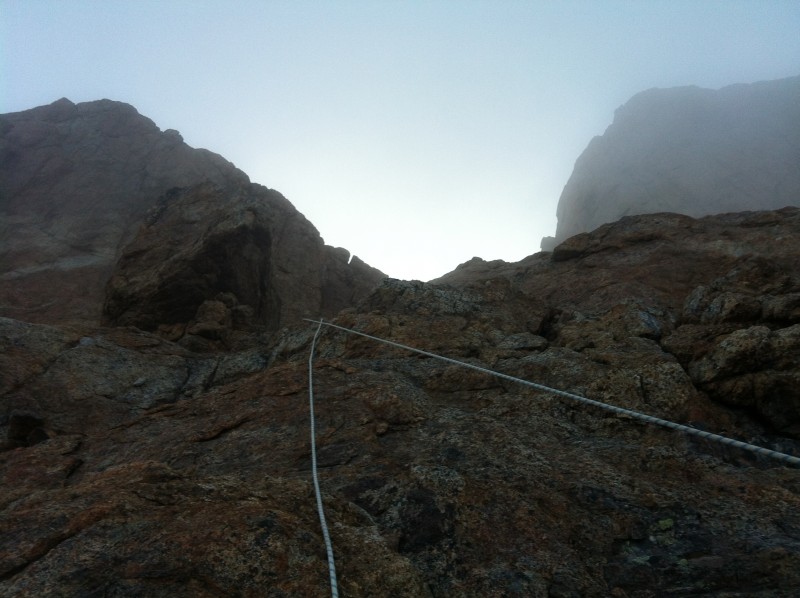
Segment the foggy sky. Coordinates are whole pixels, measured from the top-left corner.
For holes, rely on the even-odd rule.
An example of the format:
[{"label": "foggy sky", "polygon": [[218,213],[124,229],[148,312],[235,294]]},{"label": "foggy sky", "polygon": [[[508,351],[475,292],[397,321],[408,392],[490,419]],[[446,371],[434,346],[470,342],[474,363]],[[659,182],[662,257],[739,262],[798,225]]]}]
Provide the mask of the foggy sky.
[{"label": "foggy sky", "polygon": [[320,231],[328,244],[344,247],[393,277],[429,280],[476,256],[515,261],[538,250],[541,237],[554,234],[556,203],[580,152],[611,123],[615,109],[644,88],[689,85],[713,87],[800,75],[800,3],[795,0],[630,2],[392,1],[111,1],[0,0],[0,113],[24,110],[65,97],[77,102],[106,98],[130,103],[162,129],[177,128],[189,145],[219,152],[257,182],[282,192]]}]

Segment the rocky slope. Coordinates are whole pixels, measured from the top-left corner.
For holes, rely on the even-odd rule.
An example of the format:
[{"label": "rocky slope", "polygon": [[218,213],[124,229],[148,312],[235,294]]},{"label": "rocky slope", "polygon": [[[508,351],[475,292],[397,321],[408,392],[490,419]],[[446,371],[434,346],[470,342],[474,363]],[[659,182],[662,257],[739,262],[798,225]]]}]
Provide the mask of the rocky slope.
[{"label": "rocky slope", "polygon": [[549,249],[556,243],[627,215],[663,212],[674,212],[696,217],[705,215],[746,210],[767,210],[800,204],[800,76],[781,80],[731,86],[716,90],[687,87],[648,90],[637,95],[616,111],[613,122],[602,136],[594,138],[576,162],[574,170],[559,200],[556,239],[543,240],[543,247]]},{"label": "rocky slope", "polygon": [[[793,596],[800,593],[800,469],[600,412],[493,377],[327,328],[319,341],[314,377],[321,482],[343,596],[729,596]],[[161,289],[181,284],[191,257],[147,242],[168,225],[180,240],[195,203],[218,191],[208,185],[167,197],[129,247],[106,291],[107,326],[51,326],[0,318],[4,450],[0,456],[0,596],[329,596],[326,559],[310,481],[307,362],[314,325],[289,325],[263,344],[229,343],[226,349],[192,328],[205,320],[190,310],[173,310]],[[697,218],[668,214],[628,217],[513,264],[473,260],[434,283],[387,281],[334,320],[341,325],[548,385],[800,455],[800,209]],[[258,317],[282,308],[243,275],[263,260],[233,259],[236,298],[205,299],[199,311]],[[269,216],[249,209],[256,196],[243,192],[240,236],[256,256],[267,246],[257,231],[270,230]],[[212,248],[232,230],[223,219],[199,242]],[[135,289],[135,300],[121,300],[120,288]],[[163,262],[162,279],[147,264]],[[183,330],[170,340],[175,321]]]},{"label": "rocky slope", "polygon": [[[107,318],[145,325],[146,316],[130,314],[129,304],[135,296],[139,311],[152,308],[140,293],[171,293],[170,289],[152,287],[172,284],[180,295],[168,299],[181,314],[154,313],[160,324],[186,324],[204,301],[215,301],[217,293],[242,293],[240,312],[249,323],[275,328],[297,314],[334,313],[374,286],[384,275],[357,260],[348,268],[346,251],[325,246],[316,229],[279,193],[250,183],[247,176],[217,154],[187,146],[176,130],[163,131],[128,104],[106,100],[76,104],[64,99],[47,106],[0,116],[0,315],[41,323],[83,322],[96,324],[101,320],[107,282],[114,277]],[[167,279],[155,284],[143,261],[151,267],[197,268],[194,281]],[[246,276],[268,276],[251,289]],[[215,271],[223,261],[233,272]],[[132,288],[125,288],[126,281],[133,279]],[[303,305],[292,307],[303,295]]]}]

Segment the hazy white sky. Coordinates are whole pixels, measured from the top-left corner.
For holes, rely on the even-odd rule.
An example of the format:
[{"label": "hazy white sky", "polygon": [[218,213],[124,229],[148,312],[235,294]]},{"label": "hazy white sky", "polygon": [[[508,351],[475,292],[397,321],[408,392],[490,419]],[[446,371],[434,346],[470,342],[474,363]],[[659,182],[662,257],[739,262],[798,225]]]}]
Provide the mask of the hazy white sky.
[{"label": "hazy white sky", "polygon": [[452,1],[86,0],[0,0],[0,112],[20,111],[67,97],[75,102],[106,98],[128,102],[163,129],[177,128],[190,146],[207,148],[225,156],[257,182],[281,191],[319,230],[327,243],[345,248],[394,277],[428,279],[442,275],[474,256],[515,261],[539,250],[540,238],[555,233],[556,202],[580,152],[611,123],[615,109],[644,88],[692,85],[715,88],[734,83],[781,78],[800,74],[800,0],[706,1]]}]

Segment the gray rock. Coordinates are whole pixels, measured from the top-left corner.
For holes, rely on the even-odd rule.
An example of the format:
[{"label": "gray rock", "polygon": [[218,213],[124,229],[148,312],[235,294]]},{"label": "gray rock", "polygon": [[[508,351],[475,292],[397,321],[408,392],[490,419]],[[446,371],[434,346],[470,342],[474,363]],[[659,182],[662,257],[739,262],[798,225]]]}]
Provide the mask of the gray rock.
[{"label": "gray rock", "polygon": [[703,357],[689,364],[688,370],[693,382],[715,399],[723,403],[751,409],[778,430],[786,434],[797,435],[800,430],[800,372],[797,365],[800,361],[800,324],[773,331],[764,326],[754,326],[736,331],[724,337]]},{"label": "gray rock", "polygon": [[528,332],[524,332],[506,336],[498,345],[498,349],[523,350],[543,350],[547,348],[548,343],[547,339],[537,335],[532,334]]},{"label": "gray rock", "polygon": [[[595,137],[579,158],[559,200],[556,238],[559,242],[579,233],[589,231],[627,215],[663,212],[674,212],[697,217],[712,214],[749,210],[765,210],[800,204],[800,88],[800,76],[781,80],[730,86],[716,91],[694,87],[649,90],[638,94],[616,111],[613,122],[602,136]],[[547,239],[546,248],[553,248],[554,242]]]}]

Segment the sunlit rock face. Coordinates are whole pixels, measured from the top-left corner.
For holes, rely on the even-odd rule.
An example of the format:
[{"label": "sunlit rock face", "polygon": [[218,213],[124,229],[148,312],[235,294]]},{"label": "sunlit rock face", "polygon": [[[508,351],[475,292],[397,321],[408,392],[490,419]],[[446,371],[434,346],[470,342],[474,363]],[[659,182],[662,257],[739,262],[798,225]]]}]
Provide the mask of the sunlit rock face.
[{"label": "sunlit rock face", "polygon": [[578,160],[559,201],[556,240],[547,240],[547,249],[575,234],[591,230],[627,215],[668,212],[697,216],[747,210],[776,209],[800,203],[800,76],[781,80],[731,86],[716,90],[687,87],[649,90],[636,95],[616,112],[613,122],[603,135],[593,139]]}]

